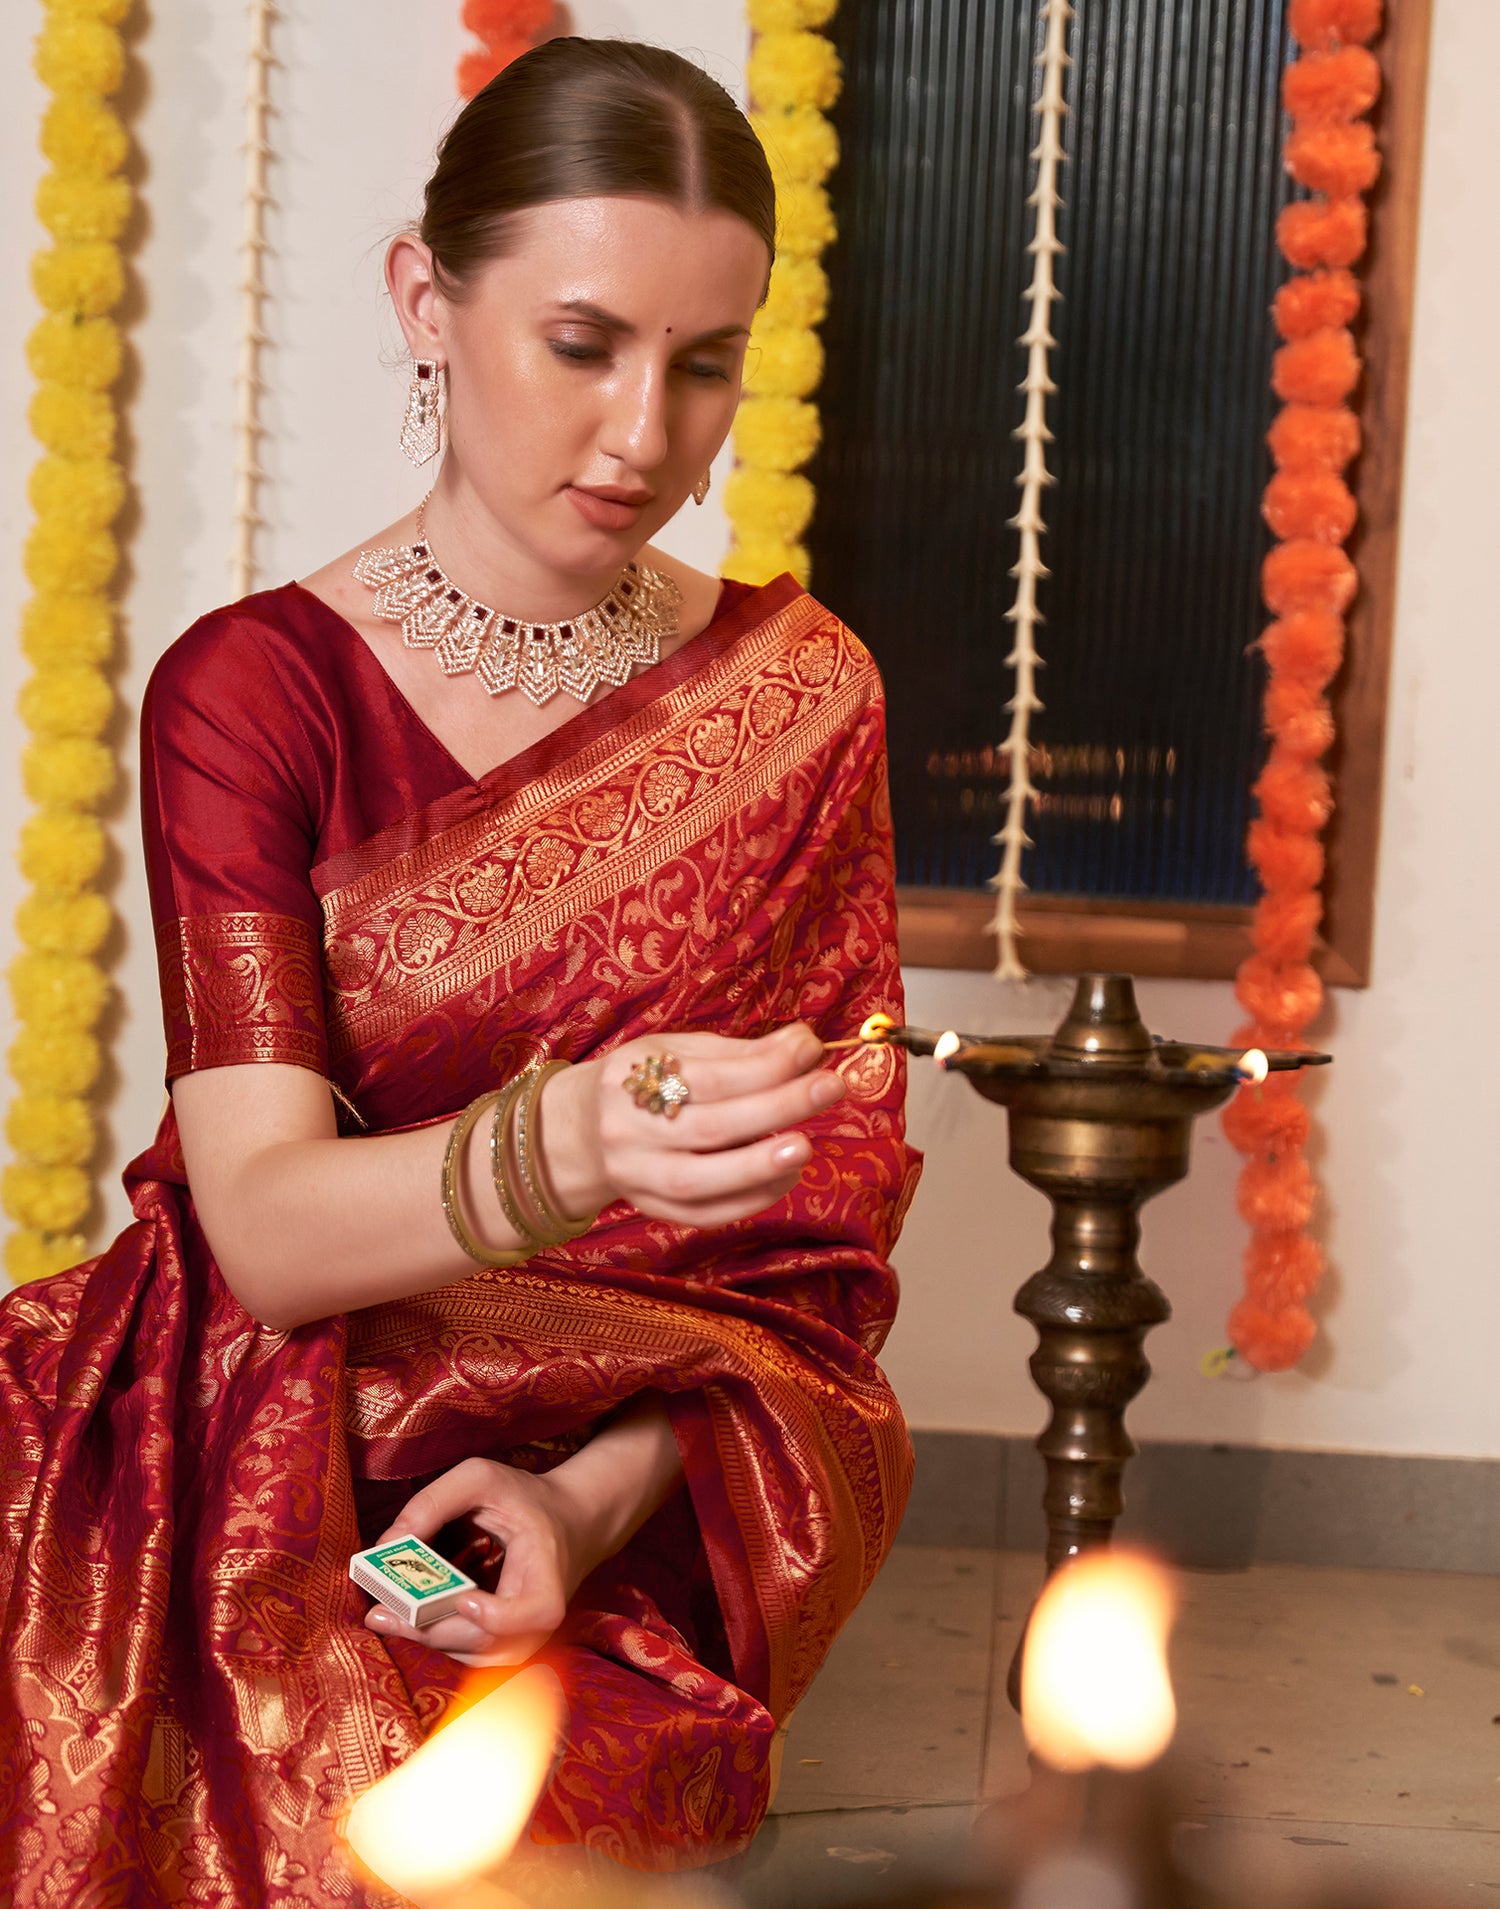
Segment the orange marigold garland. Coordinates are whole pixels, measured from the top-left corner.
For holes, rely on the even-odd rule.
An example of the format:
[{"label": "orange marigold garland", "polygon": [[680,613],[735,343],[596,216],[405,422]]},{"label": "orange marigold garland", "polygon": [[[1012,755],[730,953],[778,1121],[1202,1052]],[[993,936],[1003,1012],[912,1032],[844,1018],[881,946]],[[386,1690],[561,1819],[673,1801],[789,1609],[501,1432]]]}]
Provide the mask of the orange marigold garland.
[{"label": "orange marigold garland", "polygon": [[481,48],[466,52],[460,60],[457,76],[458,91],[463,99],[469,100],[510,63],[546,36],[555,16],[554,0],[465,0],[461,10],[462,23],[481,41]]},{"label": "orange marigold garland", "polygon": [[[1322,1002],[1322,983],[1310,960],[1322,912],[1323,831],[1332,809],[1332,785],[1320,763],[1335,734],[1326,689],[1343,661],[1346,612],[1358,587],[1354,567],[1342,548],[1354,529],[1357,506],[1343,475],[1360,449],[1360,425],[1349,405],[1362,365],[1349,327],[1359,313],[1360,289],[1350,269],[1364,251],[1369,223],[1363,199],[1380,169],[1373,129],[1362,119],[1379,97],[1380,67],[1367,46],[1381,28],[1381,0],[1290,0],[1287,25],[1300,50],[1284,75],[1283,100],[1293,126],[1284,148],[1287,170],[1316,196],[1287,206],[1278,222],[1278,242],[1294,272],[1276,298],[1272,316],[1282,343],[1274,358],[1273,387],[1284,403],[1267,438],[1276,469],[1265,493],[1263,512],[1277,540],[1262,570],[1263,597],[1275,617],[1261,641],[1270,672],[1263,714],[1272,745],[1255,789],[1260,814],[1249,830],[1248,853],[1263,888],[1251,932],[1254,951],[1239,968],[1235,995],[1251,1018],[1236,1038],[1260,1046],[1298,1047]],[[1226,1135],[1248,1158],[1239,1183],[1238,1206],[1251,1228],[1243,1296],[1230,1315],[1229,1336],[1239,1355],[1260,1371],[1286,1369],[1301,1359],[1316,1333],[1306,1302],[1324,1270],[1320,1247],[1306,1235],[1318,1192],[1304,1150],[1311,1122],[1292,1075],[1272,1075],[1263,1085],[1244,1089],[1223,1116]]]}]

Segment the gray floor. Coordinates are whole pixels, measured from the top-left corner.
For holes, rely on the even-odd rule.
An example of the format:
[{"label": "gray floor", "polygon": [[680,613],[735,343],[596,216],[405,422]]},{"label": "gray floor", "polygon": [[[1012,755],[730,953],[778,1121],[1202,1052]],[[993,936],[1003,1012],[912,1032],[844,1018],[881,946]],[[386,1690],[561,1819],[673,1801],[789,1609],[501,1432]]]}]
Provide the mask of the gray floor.
[{"label": "gray floor", "polygon": [[[1500,1901],[1500,1579],[1453,1574],[1276,1566],[1186,1576],[1172,1664],[1181,1722],[1171,1755],[1182,1865],[1218,1879],[1241,1878],[1251,1901],[1412,1880],[1430,1901]],[[1037,1559],[1021,1553],[899,1546],[791,1724],[775,1811],[733,1885],[750,1909],[807,1909],[964,1871],[976,1802],[1017,1794],[1028,1781],[1023,1741],[1004,1694],[1005,1667],[1041,1572]]]}]

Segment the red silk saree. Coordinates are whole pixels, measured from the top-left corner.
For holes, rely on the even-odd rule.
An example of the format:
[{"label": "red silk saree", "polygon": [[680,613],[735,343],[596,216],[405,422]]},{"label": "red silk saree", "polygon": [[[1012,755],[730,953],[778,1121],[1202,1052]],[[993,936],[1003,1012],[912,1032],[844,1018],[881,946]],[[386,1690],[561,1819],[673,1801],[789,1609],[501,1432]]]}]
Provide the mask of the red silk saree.
[{"label": "red silk saree", "polygon": [[[473,1453],[546,1468],[642,1391],[666,1399],[688,1483],[579,1593],[547,1651],[569,1699],[568,1739],[530,1827],[536,1844],[583,1844],[645,1869],[706,1862],[746,1846],[768,1804],[771,1742],[886,1554],[909,1489],[910,1450],[899,1410],[875,1361],[895,1309],[888,1255],[917,1170],[902,1133],[902,1057],[886,1048],[845,1053],[849,1097],[810,1125],[816,1155],[794,1195],[755,1219],[704,1232],[650,1220],[620,1202],[573,1244],[424,1296],[279,1333],[256,1324],[226,1289],[197,1220],[171,1115],[126,1176],[136,1220],[99,1259],[9,1296],[0,1308],[0,1609],[0,1898],[30,1908],[383,1902],[351,1876],[336,1837],[339,1814],[439,1722],[464,1669],[435,1651],[371,1634],[346,1562],[424,1481]],[[162,659],[146,701],[142,776],[147,850],[168,1032],[168,1074],[257,1059],[305,1066],[330,1079],[351,1135],[451,1117],[484,1088],[545,1057],[582,1059],[656,1028],[750,1036],[800,1016],[834,1039],[878,1009],[900,1017],[879,682],[866,652],[788,578],[758,590],[726,585],[714,623],[671,657],[484,778],[467,776],[418,719],[352,626],[294,585],[206,617]]]}]

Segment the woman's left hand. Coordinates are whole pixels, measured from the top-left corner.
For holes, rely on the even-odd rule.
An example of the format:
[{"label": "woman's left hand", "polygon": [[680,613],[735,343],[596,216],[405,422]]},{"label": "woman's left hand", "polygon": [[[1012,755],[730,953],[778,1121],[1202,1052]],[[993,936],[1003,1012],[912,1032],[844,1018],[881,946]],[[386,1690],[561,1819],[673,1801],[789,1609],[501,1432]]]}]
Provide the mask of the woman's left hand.
[{"label": "woman's left hand", "polygon": [[495,1592],[469,1591],[459,1601],[457,1613],[421,1628],[410,1626],[377,1604],[366,1614],[365,1626],[383,1637],[405,1637],[475,1665],[505,1665],[523,1662],[542,1646],[561,1623],[570,1598],[598,1559],[589,1557],[570,1495],[551,1474],[533,1474],[490,1460],[471,1457],[417,1492],[377,1543],[412,1534],[429,1542],[448,1522],[467,1516],[506,1546],[501,1575]]}]

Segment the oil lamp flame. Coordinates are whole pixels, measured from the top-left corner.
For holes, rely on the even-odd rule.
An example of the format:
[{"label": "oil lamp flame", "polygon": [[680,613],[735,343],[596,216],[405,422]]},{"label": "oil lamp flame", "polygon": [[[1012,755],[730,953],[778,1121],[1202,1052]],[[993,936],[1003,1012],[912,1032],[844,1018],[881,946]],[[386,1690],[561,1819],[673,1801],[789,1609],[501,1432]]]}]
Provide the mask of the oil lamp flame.
[{"label": "oil lamp flame", "polygon": [[1259,1084],[1267,1078],[1269,1071],[1269,1062],[1265,1053],[1259,1048],[1252,1048],[1241,1055],[1238,1064],[1239,1071],[1244,1079],[1253,1084]]},{"label": "oil lamp flame", "polygon": [[403,1895],[452,1888],[497,1866],[511,1851],[529,1819],[552,1764],[564,1710],[561,1688],[553,1672],[535,1665],[488,1694],[431,1737],[409,1759],[361,1795],[351,1810],[345,1833],[350,1848],[370,1871]]},{"label": "oil lamp flame", "polygon": [[1102,1765],[1134,1770],[1152,1762],[1164,1751],[1175,1729],[1176,1710],[1165,1653],[1176,1604],[1169,1575],[1151,1559],[1124,1550],[1100,1550],[1076,1559],[1053,1576],[1037,1604],[1026,1635],[1020,1704],[1027,1741],[1040,1760],[1059,1770],[1078,1771]]},{"label": "oil lamp flame", "polygon": [[941,1034],[933,1049],[932,1058],[939,1068],[945,1067],[948,1060],[958,1051],[962,1044],[960,1037],[955,1031],[949,1030]]}]

